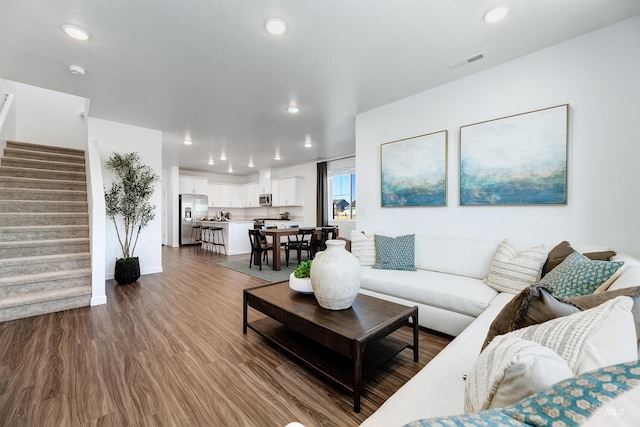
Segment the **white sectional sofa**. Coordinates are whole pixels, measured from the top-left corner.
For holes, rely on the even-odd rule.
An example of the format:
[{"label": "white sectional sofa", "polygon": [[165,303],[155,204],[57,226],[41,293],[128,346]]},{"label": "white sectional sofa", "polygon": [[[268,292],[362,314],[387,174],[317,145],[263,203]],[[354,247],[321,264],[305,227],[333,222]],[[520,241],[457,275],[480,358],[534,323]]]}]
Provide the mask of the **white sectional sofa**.
[{"label": "white sectional sofa", "polygon": [[[419,305],[419,322],[421,326],[457,336],[450,344],[383,404],[377,411],[360,425],[364,427],[402,426],[415,420],[464,413],[465,376],[471,371],[479,355],[488,331],[494,319],[515,295],[496,291],[484,283],[500,241],[415,236],[415,264],[418,271],[377,270],[364,265],[361,292],[367,294],[409,305]],[[611,290],[640,285],[640,260],[629,256],[619,255],[614,258],[625,261],[625,269],[612,286]],[[580,252],[596,248],[575,247]],[[523,244],[518,246],[524,249],[532,245]]]},{"label": "white sectional sofa", "polygon": [[[454,336],[458,335],[482,313],[499,293],[483,282],[489,272],[491,264],[501,241],[493,240],[435,237],[415,235],[415,266],[418,271],[380,270],[366,265],[362,267],[361,293],[407,305],[417,305],[419,309],[419,324],[424,327]],[[516,244],[523,249],[532,246],[527,244]]]}]

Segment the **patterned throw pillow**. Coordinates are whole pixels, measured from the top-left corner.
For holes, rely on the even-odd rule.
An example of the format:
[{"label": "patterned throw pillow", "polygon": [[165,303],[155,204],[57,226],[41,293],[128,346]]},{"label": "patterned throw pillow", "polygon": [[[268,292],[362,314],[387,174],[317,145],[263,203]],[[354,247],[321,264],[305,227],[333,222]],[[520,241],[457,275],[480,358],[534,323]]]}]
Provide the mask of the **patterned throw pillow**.
[{"label": "patterned throw pillow", "polygon": [[581,295],[591,294],[601,286],[606,285],[607,280],[612,282],[620,272],[624,263],[616,261],[593,261],[577,252],[575,252],[570,255],[559,265],[548,273],[539,283],[547,286],[553,289],[554,296],[568,298]]},{"label": "patterned throw pillow", "polygon": [[[563,426],[570,427],[582,425],[598,412],[601,407],[621,396],[631,393],[640,395],[640,360],[606,367],[564,380],[547,389],[537,393],[503,409],[495,409],[469,414],[447,417],[419,420],[409,423],[404,427],[465,426],[493,425],[516,426]],[[637,419],[637,407],[625,407],[626,425],[637,425],[631,418]],[[614,415],[621,415],[618,411]]]},{"label": "patterned throw pillow", "polygon": [[376,269],[399,270],[416,271],[415,264],[415,234],[394,237],[385,236],[374,234],[376,257],[376,262],[372,268]]},{"label": "patterned throw pillow", "polygon": [[353,230],[351,232],[351,253],[356,256],[360,262],[361,266],[373,266],[376,260],[375,243],[374,236],[366,234]]},{"label": "patterned throw pillow", "polygon": [[486,284],[500,292],[504,292],[516,294],[540,279],[541,270],[546,257],[546,250],[545,245],[541,244],[521,252],[518,251],[510,241],[505,239],[498,248],[491,266],[489,274],[485,280]]}]

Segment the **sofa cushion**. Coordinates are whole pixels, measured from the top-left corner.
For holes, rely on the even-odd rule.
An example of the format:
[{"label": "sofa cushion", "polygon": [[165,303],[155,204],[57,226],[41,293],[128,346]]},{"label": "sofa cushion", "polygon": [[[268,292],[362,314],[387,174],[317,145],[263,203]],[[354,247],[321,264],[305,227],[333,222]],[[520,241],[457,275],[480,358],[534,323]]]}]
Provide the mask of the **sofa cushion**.
[{"label": "sofa cushion", "polygon": [[[558,266],[567,257],[572,254],[575,250],[568,241],[563,241],[550,250],[542,270],[542,277],[549,273],[552,269]],[[608,250],[607,251],[589,252],[584,253],[583,255],[592,260],[598,260],[609,261],[612,257],[616,255],[616,251]]]},{"label": "sofa cushion", "polygon": [[623,296],[619,296],[591,309],[548,321],[544,323],[516,330],[505,336],[513,336],[536,342],[553,350],[566,360],[572,371],[576,374],[601,367],[616,363],[622,363],[637,358],[637,340],[634,321],[631,312],[633,302],[631,298]]},{"label": "sofa cushion", "polygon": [[546,253],[545,245],[541,244],[519,252],[510,240],[505,239],[498,248],[492,262],[489,274],[485,280],[487,284],[498,291],[516,294],[540,279],[540,272],[545,259]]},{"label": "sofa cushion", "polygon": [[393,270],[379,270],[368,267],[362,267],[361,288],[388,295],[476,317],[483,312],[491,301],[498,293],[478,279],[424,270],[418,270],[414,272]]},{"label": "sofa cushion", "polygon": [[473,369],[469,374],[466,381],[465,398],[465,412],[474,412],[492,408],[501,408],[514,403],[521,399],[551,386],[557,382],[573,376],[572,372],[564,359],[551,349],[537,343],[506,335],[497,337],[480,355]]},{"label": "sofa cushion", "polygon": [[560,297],[569,297],[590,294],[600,287],[605,287],[607,282],[612,283],[620,272],[624,263],[615,261],[593,261],[577,252],[573,252],[559,265],[538,282],[552,288],[554,295]]},{"label": "sofa cushion", "polygon": [[482,348],[484,349],[495,337],[525,327],[545,322],[552,319],[575,313],[581,310],[570,303],[559,301],[552,295],[550,291],[542,286],[536,285],[532,285],[522,291],[511,300],[503,309],[494,320],[490,328]]},{"label": "sofa cushion", "polygon": [[371,266],[375,263],[376,257],[374,235],[366,234],[353,230],[351,232],[351,253],[357,257],[362,266]]},{"label": "sofa cushion", "polygon": [[400,270],[415,271],[415,235],[412,234],[408,235],[393,237],[385,236],[376,234],[374,237],[375,245],[376,262],[373,266],[374,269],[393,270]]},{"label": "sofa cushion", "polygon": [[488,275],[490,266],[500,241],[494,240],[459,238],[451,238],[415,235],[415,264],[417,269],[427,270],[475,278],[483,279]]},{"label": "sofa cushion", "polygon": [[639,413],[636,409],[637,402],[640,397],[640,360],[606,367],[569,378],[505,408],[488,410],[469,414],[416,420],[405,425],[405,427],[485,426],[575,426],[579,425],[592,427],[606,425],[624,426],[637,425],[640,421]]}]

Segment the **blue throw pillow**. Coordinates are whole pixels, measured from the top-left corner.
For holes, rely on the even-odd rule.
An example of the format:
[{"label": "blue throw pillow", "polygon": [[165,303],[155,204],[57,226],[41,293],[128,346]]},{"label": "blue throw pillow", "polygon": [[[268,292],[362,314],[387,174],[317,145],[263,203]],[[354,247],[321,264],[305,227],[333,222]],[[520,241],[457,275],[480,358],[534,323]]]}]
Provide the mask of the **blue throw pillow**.
[{"label": "blue throw pillow", "polygon": [[553,295],[557,297],[563,297],[568,298],[583,295],[591,294],[599,287],[608,280],[623,266],[624,262],[606,261],[594,261],[577,252],[573,252],[560,264],[546,275],[539,283],[547,286],[553,289]]},{"label": "blue throw pillow", "polygon": [[550,388],[539,392],[516,403],[501,409],[492,409],[475,413],[419,420],[409,423],[404,427],[491,425],[520,426],[545,426],[560,425],[568,427],[579,426],[591,417],[601,406],[636,387],[640,386],[640,360],[611,366],[589,372],[558,382]]},{"label": "blue throw pillow", "polygon": [[372,268],[376,269],[399,270],[416,271],[415,264],[415,234],[394,237],[389,237],[375,234],[374,237],[376,256],[376,261]]}]

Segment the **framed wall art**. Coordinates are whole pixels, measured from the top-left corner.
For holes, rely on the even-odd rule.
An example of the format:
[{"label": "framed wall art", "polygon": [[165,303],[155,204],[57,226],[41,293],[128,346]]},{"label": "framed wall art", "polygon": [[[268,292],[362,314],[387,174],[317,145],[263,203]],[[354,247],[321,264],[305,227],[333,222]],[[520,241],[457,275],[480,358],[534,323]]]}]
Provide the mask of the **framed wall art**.
[{"label": "framed wall art", "polygon": [[436,206],[447,206],[447,152],[448,132],[445,130],[381,144],[381,207]]},{"label": "framed wall art", "polygon": [[567,204],[567,161],[569,104],[556,106],[460,127],[460,205],[550,205]]}]

